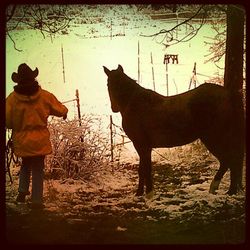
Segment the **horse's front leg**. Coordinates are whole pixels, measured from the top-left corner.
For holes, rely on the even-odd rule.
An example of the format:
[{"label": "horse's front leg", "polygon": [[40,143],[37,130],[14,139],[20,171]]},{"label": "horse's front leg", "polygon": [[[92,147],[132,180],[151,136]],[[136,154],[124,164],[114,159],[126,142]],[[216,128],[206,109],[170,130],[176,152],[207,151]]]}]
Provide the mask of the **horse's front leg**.
[{"label": "horse's front leg", "polygon": [[152,174],[151,157],[151,153],[152,149],[150,148],[137,148],[137,152],[138,152],[140,158],[139,171],[138,170],[139,176],[139,183],[136,195],[139,196],[143,195],[144,191],[144,183],[146,186],[146,194],[150,193],[153,189]]},{"label": "horse's front leg", "polygon": [[136,194],[136,196],[142,196],[144,192],[144,171],[143,164],[141,162],[141,160],[140,160],[138,172],[139,180],[138,188]]}]

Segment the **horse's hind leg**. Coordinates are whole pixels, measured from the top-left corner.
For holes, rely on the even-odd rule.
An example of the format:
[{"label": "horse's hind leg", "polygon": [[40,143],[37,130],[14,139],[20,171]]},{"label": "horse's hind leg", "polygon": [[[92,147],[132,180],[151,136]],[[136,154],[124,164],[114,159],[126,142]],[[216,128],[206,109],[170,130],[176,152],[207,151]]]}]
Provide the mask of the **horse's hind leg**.
[{"label": "horse's hind leg", "polygon": [[210,189],[210,193],[214,193],[218,188],[220,181],[228,168],[230,171],[230,185],[229,189],[227,193],[230,195],[235,194],[241,189],[242,185],[242,173],[244,153],[244,137],[242,131],[237,131],[234,127],[225,132],[221,130],[213,130],[208,134],[202,138],[201,139],[210,152],[220,161],[220,168],[216,174],[211,184]]},{"label": "horse's hind leg", "polygon": [[225,162],[221,161],[220,162],[220,167],[215,176],[213,180],[210,185],[209,193],[215,194],[219,187],[219,185],[221,181],[221,180],[228,169],[227,163],[226,165]]},{"label": "horse's hind leg", "polygon": [[219,160],[220,164],[220,165],[219,169],[214,177],[210,185],[209,193],[215,194],[219,187],[219,185],[224,175],[228,169],[229,168],[228,161],[224,160],[227,159],[226,155],[225,150],[221,150],[223,149],[223,145],[219,145],[222,140],[221,141],[217,140],[217,138],[213,136],[213,133],[208,136],[201,138],[201,140],[210,152],[211,153]]},{"label": "horse's hind leg", "polygon": [[220,167],[215,176],[210,186],[210,188],[209,192],[211,193],[215,193],[218,188],[221,181],[221,180],[228,169],[230,170],[230,186],[228,191],[227,194],[231,195],[235,194],[240,190],[242,189],[242,181],[243,161],[243,155],[232,154],[231,156],[227,155],[227,159],[222,161],[220,161]]}]

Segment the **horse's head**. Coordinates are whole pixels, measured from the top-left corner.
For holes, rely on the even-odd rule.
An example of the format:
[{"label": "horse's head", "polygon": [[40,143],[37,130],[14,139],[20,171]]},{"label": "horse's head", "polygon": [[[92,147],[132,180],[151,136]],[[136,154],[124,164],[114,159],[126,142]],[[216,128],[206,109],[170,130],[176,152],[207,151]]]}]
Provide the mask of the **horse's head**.
[{"label": "horse's head", "polygon": [[108,81],[107,79],[108,85],[107,83],[109,95],[111,103],[111,108],[113,112],[120,112],[121,110],[121,108],[119,104],[119,89],[121,86],[121,78],[124,73],[123,74],[123,69],[121,65],[120,64],[116,70],[110,70],[104,66],[103,65],[104,71],[108,77]]}]

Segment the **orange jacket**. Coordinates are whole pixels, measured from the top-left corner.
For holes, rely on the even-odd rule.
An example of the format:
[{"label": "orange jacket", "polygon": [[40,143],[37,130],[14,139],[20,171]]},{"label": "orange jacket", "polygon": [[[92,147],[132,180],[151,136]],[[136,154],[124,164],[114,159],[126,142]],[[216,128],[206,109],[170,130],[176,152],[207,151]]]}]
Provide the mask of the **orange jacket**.
[{"label": "orange jacket", "polygon": [[38,92],[31,96],[27,96],[19,94],[14,91],[6,98],[6,127],[12,130],[14,152],[17,156],[24,157],[43,155],[51,154],[52,150],[50,139],[50,135],[49,131],[47,127],[47,120],[50,114],[51,115],[62,117],[67,115],[68,109],[62,104],[61,104],[53,94],[39,87]]}]

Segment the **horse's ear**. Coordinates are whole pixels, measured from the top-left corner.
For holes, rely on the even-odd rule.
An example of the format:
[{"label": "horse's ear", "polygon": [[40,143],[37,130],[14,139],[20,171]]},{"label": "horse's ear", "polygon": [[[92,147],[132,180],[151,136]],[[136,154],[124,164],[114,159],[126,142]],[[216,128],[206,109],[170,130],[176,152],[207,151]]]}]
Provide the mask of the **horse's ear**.
[{"label": "horse's ear", "polygon": [[103,65],[104,71],[105,72],[108,77],[110,73],[110,70],[104,66]]},{"label": "horse's ear", "polygon": [[119,63],[117,70],[120,70],[118,71],[124,72],[122,67]]}]

